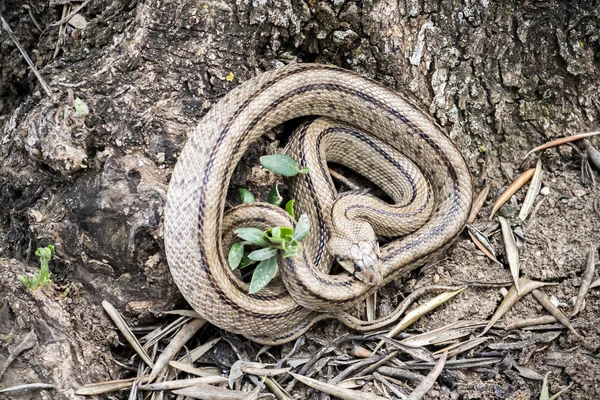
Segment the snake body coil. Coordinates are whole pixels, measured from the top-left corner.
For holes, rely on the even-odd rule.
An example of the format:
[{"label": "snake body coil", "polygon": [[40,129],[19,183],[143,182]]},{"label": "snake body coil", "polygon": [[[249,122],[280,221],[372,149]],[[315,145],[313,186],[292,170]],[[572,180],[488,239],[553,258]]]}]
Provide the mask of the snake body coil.
[{"label": "snake body coil", "polygon": [[[460,152],[434,121],[402,96],[369,79],[333,66],[313,64],[296,64],[262,74],[234,89],[210,110],[192,133],[180,156],[171,179],[165,213],[165,241],[167,258],[175,281],[185,298],[200,315],[223,329],[241,334],[260,343],[279,344],[296,338],[318,320],[336,315],[323,313],[331,311],[338,313],[354,304],[377,287],[363,282],[348,274],[328,275],[332,257],[341,245],[335,241],[327,242],[336,218],[348,217],[368,222],[378,234],[388,234],[391,226],[404,224],[393,219],[392,214],[402,214],[410,226],[413,220],[420,220],[415,227],[401,226],[402,236],[377,250],[377,256],[383,285],[427,261],[433,254],[447,246],[463,229],[472,201],[471,177]],[[304,116],[326,116],[331,120],[316,120],[331,131],[344,130],[348,138],[334,136],[333,142],[358,163],[362,173],[381,187],[398,203],[407,187],[418,187],[406,202],[390,212],[372,198],[361,202],[361,206],[353,206],[351,195],[338,198],[320,162],[321,173],[311,164],[310,182],[291,184],[300,211],[308,213],[313,227],[303,253],[291,258],[279,259],[280,278],[255,295],[248,294],[248,286],[237,278],[230,269],[225,255],[233,239],[232,229],[246,225],[265,229],[275,226],[291,226],[295,222],[281,209],[262,203],[239,206],[224,215],[227,189],[235,167],[250,144],[268,130],[288,120]],[[426,182],[407,174],[405,183],[389,184],[395,178],[389,173],[367,176],[379,156],[404,171],[412,161],[419,166]],[[369,145],[362,150],[351,151],[353,141]],[[394,153],[403,153],[409,160],[403,161]],[[310,155],[319,158],[318,150],[312,150]],[[296,138],[288,147],[293,151]]]}]

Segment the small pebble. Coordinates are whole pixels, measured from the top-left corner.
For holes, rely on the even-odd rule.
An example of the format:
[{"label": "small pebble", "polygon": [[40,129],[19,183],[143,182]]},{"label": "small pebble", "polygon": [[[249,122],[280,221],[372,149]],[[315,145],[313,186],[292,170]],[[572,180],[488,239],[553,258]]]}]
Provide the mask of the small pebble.
[{"label": "small pebble", "polygon": [[550,188],[546,186],[544,187],[540,190],[540,194],[544,196],[547,196],[550,192]]}]

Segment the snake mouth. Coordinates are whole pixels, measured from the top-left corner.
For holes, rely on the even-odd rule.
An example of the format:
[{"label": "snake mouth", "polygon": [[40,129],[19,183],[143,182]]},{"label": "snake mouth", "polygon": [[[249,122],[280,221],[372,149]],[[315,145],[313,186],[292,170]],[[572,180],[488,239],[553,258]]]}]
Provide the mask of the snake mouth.
[{"label": "snake mouth", "polygon": [[379,269],[380,268],[367,268],[369,269],[364,269],[353,272],[355,277],[365,283],[370,285],[377,286],[381,285],[383,281],[383,277]]},{"label": "snake mouth", "polygon": [[353,245],[349,252],[351,257],[336,257],[339,264],[358,279],[364,283],[371,285],[380,285],[383,281],[383,276],[381,272],[379,254],[379,246],[377,241],[372,242],[359,242]]}]

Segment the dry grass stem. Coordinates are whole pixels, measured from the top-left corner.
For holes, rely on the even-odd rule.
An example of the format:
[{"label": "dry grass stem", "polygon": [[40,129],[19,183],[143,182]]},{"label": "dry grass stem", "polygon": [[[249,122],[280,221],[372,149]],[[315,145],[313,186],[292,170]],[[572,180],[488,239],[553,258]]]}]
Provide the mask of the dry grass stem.
[{"label": "dry grass stem", "polygon": [[[391,338],[398,334],[401,331],[405,329],[416,321],[422,316],[448,301],[467,288],[463,287],[464,288],[449,292],[445,292],[429,300],[410,311],[404,317],[385,337]],[[385,342],[382,339],[378,344],[373,352],[374,355],[377,351]]]},{"label": "dry grass stem", "polygon": [[558,321],[554,316],[550,315],[536,318],[528,319],[515,322],[505,326],[504,329],[507,330],[512,330],[532,326],[554,323]]},{"label": "dry grass stem", "polygon": [[481,232],[475,228],[470,225],[467,225],[467,229],[470,237],[473,242],[477,248],[481,251],[491,260],[497,264],[503,266],[497,259],[493,247],[485,235]]},{"label": "dry grass stem", "polygon": [[519,284],[520,266],[519,254],[518,250],[512,229],[508,221],[499,215],[498,219],[500,223],[501,227],[503,240],[504,242],[506,255],[511,273],[517,292],[520,292]]},{"label": "dry grass stem", "polygon": [[4,393],[13,392],[24,390],[41,389],[58,389],[58,387],[52,384],[42,383],[29,383],[31,384],[26,384],[18,385],[1,389],[0,388],[0,393]]},{"label": "dry grass stem", "polygon": [[50,88],[41,75],[28,55],[25,50],[20,43],[12,30],[8,24],[0,14],[0,20],[2,27],[7,33],[10,38],[14,43],[38,80],[43,89],[50,98],[52,93]]},{"label": "dry grass stem", "polygon": [[451,358],[457,355],[472,349],[478,346],[491,338],[492,337],[476,337],[466,341],[455,344],[439,350],[433,353],[436,359],[440,357],[443,352],[448,351],[448,357]]},{"label": "dry grass stem", "polygon": [[301,375],[290,372],[291,375],[297,380],[312,388],[339,398],[345,400],[387,400],[386,398],[375,395],[371,393],[358,392],[358,391],[343,388],[339,386],[326,383]]},{"label": "dry grass stem", "polygon": [[596,247],[591,245],[588,255],[586,266],[586,268],[582,277],[582,281],[574,308],[571,314],[571,316],[578,314],[585,299],[595,273],[595,263]]},{"label": "dry grass stem", "polygon": [[583,133],[565,137],[550,141],[531,150],[525,155],[524,160],[530,155],[535,152],[567,143],[586,138],[594,136],[600,134],[600,131],[591,132]]},{"label": "dry grass stem", "polygon": [[579,338],[579,335],[574,328],[566,316],[539,290],[533,290],[533,295],[543,307],[555,317],[559,322],[565,326],[575,335]]},{"label": "dry grass stem", "polygon": [[148,384],[138,386],[140,390],[171,390],[183,388],[196,385],[200,383],[209,384],[224,383],[229,380],[225,377],[217,375],[201,377],[196,378],[181,379],[170,381],[159,382]]},{"label": "dry grass stem", "polygon": [[523,277],[519,279],[519,287],[521,288],[521,292],[519,293],[514,285],[510,289],[508,293],[482,332],[479,337],[483,336],[506,312],[524,296],[529,293],[544,286],[555,285],[558,284],[533,281]]},{"label": "dry grass stem", "polygon": [[207,367],[197,368],[188,363],[177,361],[170,361],[169,364],[172,367],[185,372],[191,374],[202,377],[206,376],[219,375],[221,374],[221,370],[216,367]]},{"label": "dry grass stem", "polygon": [[467,221],[468,224],[472,224],[475,220],[478,214],[486,200],[490,189],[489,185],[488,185],[479,192],[474,201],[469,215]]},{"label": "dry grass stem", "polygon": [[207,322],[203,319],[194,319],[187,324],[177,333],[158,358],[150,374],[150,381],[152,382],[169,362],[177,355],[181,349],[198,331]]},{"label": "dry grass stem", "polygon": [[541,179],[543,172],[541,158],[539,158],[536,165],[535,171],[528,189],[526,196],[519,214],[519,219],[524,222],[530,212],[532,208],[536,198],[541,188]]},{"label": "dry grass stem", "polygon": [[177,395],[187,396],[191,398],[206,400],[242,400],[252,392],[248,392],[236,391],[212,386],[205,384],[198,384],[196,385],[172,391]]},{"label": "dry grass stem", "polygon": [[458,321],[448,325],[404,339],[400,343],[406,346],[415,347],[420,347],[430,345],[437,344],[469,335],[473,330],[486,324],[479,321]]},{"label": "dry grass stem", "polygon": [[524,185],[530,180],[535,172],[535,167],[526,171],[517,178],[499,197],[494,204],[490,216],[490,220],[493,216],[512,196],[515,193]]},{"label": "dry grass stem", "polygon": [[121,332],[125,338],[146,364],[152,368],[154,367],[154,364],[131,330],[128,326],[119,312],[106,300],[101,303],[103,307],[115,325]]},{"label": "dry grass stem", "polygon": [[590,161],[594,164],[596,168],[600,170],[600,151],[599,151],[593,146],[592,145],[590,141],[586,139],[582,141],[584,149]]},{"label": "dry grass stem", "polygon": [[408,397],[407,400],[418,400],[422,399],[425,394],[429,391],[443,370],[447,357],[447,352],[444,352],[429,374],[428,374]]},{"label": "dry grass stem", "polygon": [[[85,385],[76,390],[75,395],[97,395],[125,389],[131,388],[133,384],[138,378],[131,378],[129,379],[117,380],[101,382],[90,384]],[[142,382],[147,382],[149,377],[146,377]]]}]

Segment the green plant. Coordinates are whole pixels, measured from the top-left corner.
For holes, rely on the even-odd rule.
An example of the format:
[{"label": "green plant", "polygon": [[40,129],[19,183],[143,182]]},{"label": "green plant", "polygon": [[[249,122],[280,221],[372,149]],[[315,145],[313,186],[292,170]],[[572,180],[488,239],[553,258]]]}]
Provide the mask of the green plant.
[{"label": "green plant", "polygon": [[[267,285],[273,278],[277,271],[277,251],[283,251],[283,257],[291,257],[299,253],[302,249],[301,241],[308,235],[310,228],[310,220],[306,215],[302,215],[297,222],[295,229],[288,227],[276,227],[263,231],[257,228],[239,228],[234,231],[242,241],[233,244],[229,252],[228,261],[232,270],[239,268],[245,268],[258,262],[251,279],[249,293],[256,293]],[[250,246],[259,248],[251,251],[247,250]]]},{"label": "green plant", "polygon": [[25,275],[18,275],[17,278],[26,288],[34,290],[41,286],[48,286],[51,282],[51,274],[49,270],[49,262],[55,252],[55,249],[53,245],[48,245],[47,247],[39,248],[37,249],[35,254],[40,258],[40,270],[36,271],[32,277],[29,277]]},{"label": "green plant", "polygon": [[[295,229],[288,227],[274,227],[265,231],[255,228],[240,228],[234,231],[242,241],[233,244],[228,255],[228,263],[232,270],[245,268],[254,264],[258,263],[253,273],[249,288],[249,293],[256,293],[266,286],[277,273],[277,251],[283,251],[283,257],[291,257],[299,253],[302,249],[301,241],[308,235],[310,228],[310,219],[304,214],[298,219]],[[277,174],[290,177],[299,174],[308,174],[308,166],[300,169],[296,161],[287,155],[275,154],[259,158],[262,166]],[[276,184],[269,193],[267,202],[278,207],[282,205],[283,199]],[[256,201],[252,193],[245,189],[240,189],[239,193],[243,204]],[[294,219],[294,198],[285,203],[285,209]],[[250,251],[248,247],[253,247],[254,251]]]}]

